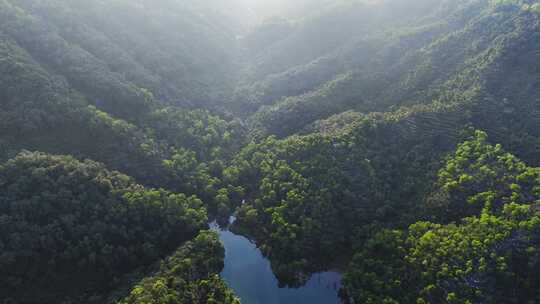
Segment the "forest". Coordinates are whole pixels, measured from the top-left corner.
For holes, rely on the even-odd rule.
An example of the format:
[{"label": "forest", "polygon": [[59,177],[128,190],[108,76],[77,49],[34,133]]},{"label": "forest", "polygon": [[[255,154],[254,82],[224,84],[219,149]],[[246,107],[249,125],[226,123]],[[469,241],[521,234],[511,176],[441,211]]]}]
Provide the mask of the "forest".
[{"label": "forest", "polygon": [[287,1],[241,0],[0,0],[0,304],[268,304],[247,302],[223,274],[228,255],[216,225],[250,241],[268,262],[281,288],[302,289],[316,273],[335,271],[340,274],[339,304],[540,304],[540,40],[540,0],[317,0]]}]

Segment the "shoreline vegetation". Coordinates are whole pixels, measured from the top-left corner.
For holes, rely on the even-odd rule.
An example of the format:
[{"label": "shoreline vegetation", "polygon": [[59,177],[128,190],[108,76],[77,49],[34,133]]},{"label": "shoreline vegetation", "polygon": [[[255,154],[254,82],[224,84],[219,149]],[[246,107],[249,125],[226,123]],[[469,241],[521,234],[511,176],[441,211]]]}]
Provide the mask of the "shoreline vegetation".
[{"label": "shoreline vegetation", "polygon": [[[342,276],[341,298],[345,304],[540,303],[540,219],[540,2],[536,0],[310,0],[264,3],[259,0],[137,0],[0,0],[0,302],[19,304],[237,304],[241,301],[220,274],[226,265],[226,253],[217,233],[209,231],[209,220],[227,224],[233,215],[230,232],[252,242],[272,275],[265,282],[294,289],[307,285],[313,274],[336,268]],[[309,304],[325,304],[322,298]],[[262,285],[251,286],[255,293]]]}]

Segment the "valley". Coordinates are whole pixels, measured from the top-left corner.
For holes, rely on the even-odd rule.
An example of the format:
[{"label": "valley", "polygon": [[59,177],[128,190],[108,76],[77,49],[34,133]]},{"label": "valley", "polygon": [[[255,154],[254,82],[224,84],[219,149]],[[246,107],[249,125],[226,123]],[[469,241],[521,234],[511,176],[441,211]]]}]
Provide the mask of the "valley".
[{"label": "valley", "polygon": [[19,304],[290,304],[296,303],[336,304],[540,303],[540,155],[540,2],[533,0],[309,0],[294,2],[187,0],[0,0],[0,302]]}]

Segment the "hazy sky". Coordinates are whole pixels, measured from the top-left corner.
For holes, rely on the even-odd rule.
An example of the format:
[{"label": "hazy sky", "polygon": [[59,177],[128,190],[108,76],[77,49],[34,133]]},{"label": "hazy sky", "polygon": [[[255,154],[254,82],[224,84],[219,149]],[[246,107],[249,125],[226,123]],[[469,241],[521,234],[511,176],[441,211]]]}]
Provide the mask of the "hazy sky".
[{"label": "hazy sky", "polygon": [[334,2],[337,0],[213,0],[214,3],[219,3],[220,7],[237,10],[236,14],[251,14],[259,20],[275,16],[297,17],[307,11],[311,8],[319,6],[324,6],[322,4]]},{"label": "hazy sky", "polygon": [[230,16],[237,18],[236,21],[244,27],[250,28],[271,17],[280,16],[294,19],[303,17],[321,9],[330,3],[335,3],[339,1],[360,1],[358,0],[176,0],[179,1],[192,1],[197,4],[209,8],[214,8],[227,13]]},{"label": "hazy sky", "polygon": [[331,0],[240,0],[243,4],[252,9],[261,17],[267,17],[277,15],[295,15],[311,6],[321,5],[325,3],[331,2]]}]

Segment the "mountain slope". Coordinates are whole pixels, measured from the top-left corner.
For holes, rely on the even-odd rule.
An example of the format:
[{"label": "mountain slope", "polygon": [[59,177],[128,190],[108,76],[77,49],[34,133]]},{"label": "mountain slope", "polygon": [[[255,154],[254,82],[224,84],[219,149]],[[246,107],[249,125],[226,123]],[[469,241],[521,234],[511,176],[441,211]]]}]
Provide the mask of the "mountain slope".
[{"label": "mountain slope", "polygon": [[355,303],[468,303],[515,303],[534,302],[539,300],[537,272],[540,266],[537,259],[540,245],[538,234],[538,197],[539,169],[528,166],[512,155],[505,152],[500,145],[495,146],[487,144],[485,132],[476,132],[475,136],[458,146],[456,152],[449,157],[438,175],[437,189],[431,200],[431,207],[439,212],[444,222],[418,222],[403,230],[384,230],[376,234],[355,257],[345,278],[345,285]]},{"label": "mountain slope", "polygon": [[1,224],[0,243],[3,251],[0,259],[2,300],[20,303],[60,303],[73,299],[80,299],[86,303],[103,303],[103,295],[118,287],[120,277],[140,267],[148,266],[154,261],[172,252],[177,246],[190,239],[206,224],[207,217],[201,201],[196,198],[155,189],[148,189],[134,183],[128,176],[106,170],[103,165],[90,161],[80,162],[71,157],[52,156],[40,153],[24,153],[0,166],[0,192]]},{"label": "mountain slope", "polygon": [[502,55],[523,37],[529,36],[537,31],[535,18],[538,14],[530,9],[525,10],[520,6],[495,6],[488,1],[459,1],[452,4],[440,2],[440,9],[425,17],[397,28],[390,33],[374,34],[367,40],[344,47],[336,54],[320,58],[305,66],[299,66],[287,72],[271,76],[262,83],[251,85],[252,91],[242,93],[250,97],[249,103],[259,107],[266,104],[252,118],[253,124],[265,133],[286,136],[298,131],[307,124],[347,110],[355,109],[363,112],[388,111],[400,106],[409,106],[417,104],[428,104],[437,99],[445,103],[462,102],[460,96],[447,96],[453,92],[459,93],[472,90],[489,76],[485,73],[498,63],[497,56]]},{"label": "mountain slope", "polygon": [[[182,106],[202,104],[209,106],[213,102],[219,102],[220,92],[228,82],[229,65],[235,37],[230,33],[221,30],[187,5],[178,5],[166,0],[157,3],[141,1],[136,2],[117,0],[108,2],[66,1],[30,1],[2,1],[0,10],[2,14],[2,32],[12,38],[49,72],[64,77],[71,87],[84,94],[90,102],[103,109],[122,118],[121,111],[127,110],[113,106],[144,101],[140,88],[149,90],[159,100]],[[131,120],[135,114],[129,113]]]},{"label": "mountain slope", "polygon": [[[373,83],[382,86],[369,104],[352,100],[346,104],[339,104],[339,96],[347,96],[345,90],[357,90],[370,81],[340,86],[327,86],[338,89],[307,100],[298,106],[288,104],[269,119],[260,123],[261,128],[274,127],[268,132],[283,136],[302,130],[304,135],[294,135],[280,139],[258,135],[263,139],[246,146],[227,169],[233,183],[245,187],[248,199],[238,210],[234,229],[253,238],[272,262],[272,266],[283,283],[294,285],[303,282],[309,273],[328,269],[347,259],[382,227],[402,228],[433,215],[423,209],[442,158],[469,132],[468,127],[487,130],[493,143],[504,143],[509,150],[533,165],[540,164],[538,145],[540,136],[538,114],[538,52],[539,12],[521,4],[495,4],[483,1],[469,1],[481,10],[465,26],[442,37],[425,47],[411,52],[394,67],[404,73],[386,74],[393,77],[374,78]],[[305,123],[352,108],[361,113],[349,112],[304,127]],[[515,75],[518,79],[509,82],[507,75]],[[368,113],[372,111],[389,111],[385,113]],[[336,256],[337,251],[345,256]]]},{"label": "mountain slope", "polygon": [[[231,229],[252,239],[268,259],[281,284],[296,286],[305,283],[313,272],[337,268],[345,273],[343,300],[355,303],[502,303],[537,299],[537,283],[530,270],[537,270],[537,169],[540,153],[540,2],[529,0],[429,0],[335,1],[296,19],[273,18],[241,38],[251,20],[230,20],[242,13],[229,11],[224,3],[165,0],[154,1],[0,0],[0,160],[5,161],[0,168],[0,223],[13,223],[0,241],[0,246],[13,254],[0,256],[0,264],[10,275],[0,277],[10,298],[28,303],[55,303],[58,298],[100,303],[104,301],[190,303],[234,303],[238,301],[216,275],[220,270],[223,253],[214,234],[203,232],[207,215],[224,223],[232,214],[237,218]],[[57,247],[39,243],[54,237],[57,230],[76,238],[62,238],[55,245],[81,247],[70,261]],[[127,256],[117,243],[133,243],[132,255],[144,257],[126,266],[117,258]],[[81,267],[81,276],[74,279],[54,261]],[[176,239],[168,229],[185,221],[189,227]],[[59,225],[51,227],[32,211],[41,209]],[[22,274],[15,269],[19,262],[31,269],[33,276]],[[113,258],[100,248],[106,243],[113,247]],[[158,209],[172,202],[182,210]],[[115,221],[127,232],[117,237]],[[136,210],[146,210],[152,216],[139,216]],[[81,211],[73,215],[66,211],[68,206]],[[63,291],[61,284],[74,285]],[[502,152],[501,143],[511,154]]]}]

